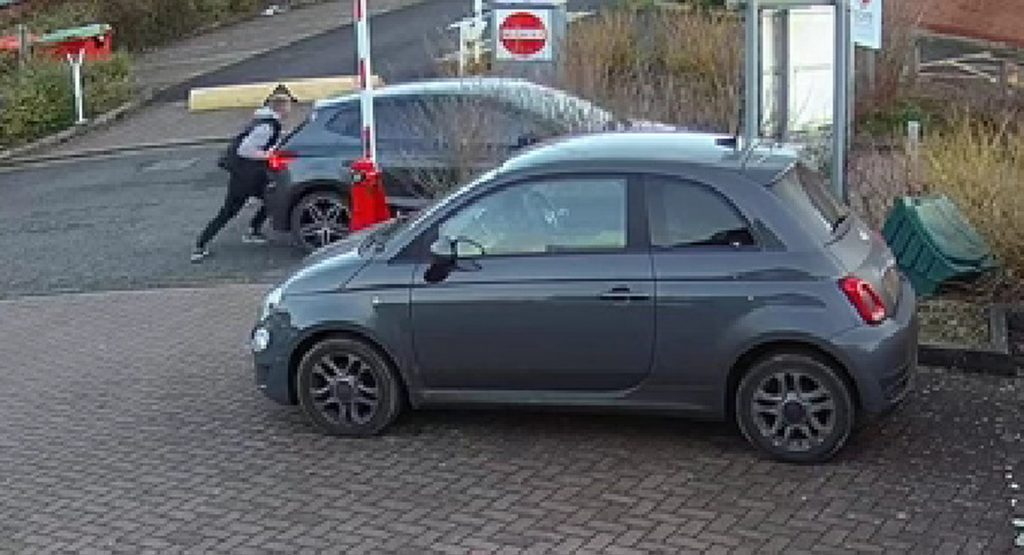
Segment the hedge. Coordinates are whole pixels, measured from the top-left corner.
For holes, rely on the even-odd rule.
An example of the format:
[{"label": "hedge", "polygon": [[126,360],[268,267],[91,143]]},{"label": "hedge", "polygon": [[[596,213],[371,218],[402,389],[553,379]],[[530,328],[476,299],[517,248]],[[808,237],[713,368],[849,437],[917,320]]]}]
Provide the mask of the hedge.
[{"label": "hedge", "polygon": [[[0,147],[11,147],[31,141],[73,125],[75,117],[73,92],[69,66],[64,63],[45,61],[35,61],[22,70],[0,75]],[[128,101],[132,94],[131,64],[127,55],[118,54],[108,61],[87,63],[83,69],[86,117],[94,117],[110,110]]]}]

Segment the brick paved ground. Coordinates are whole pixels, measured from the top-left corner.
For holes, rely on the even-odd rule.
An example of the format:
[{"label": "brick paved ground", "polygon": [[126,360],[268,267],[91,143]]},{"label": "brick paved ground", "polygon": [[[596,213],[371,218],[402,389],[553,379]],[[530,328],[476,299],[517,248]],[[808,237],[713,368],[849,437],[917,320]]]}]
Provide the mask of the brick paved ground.
[{"label": "brick paved ground", "polygon": [[834,465],[786,466],[760,460],[728,426],[655,418],[485,412],[426,412],[405,417],[393,433],[374,440],[344,440],[316,435],[294,408],[275,406],[254,389],[243,344],[261,288],[234,286],[199,290],[170,290],[22,299],[0,305],[0,552],[292,552],[611,553],[843,552],[1006,553],[1011,549],[1010,478],[1021,461],[1021,382],[935,371],[924,372],[920,392],[890,420],[864,431]]}]

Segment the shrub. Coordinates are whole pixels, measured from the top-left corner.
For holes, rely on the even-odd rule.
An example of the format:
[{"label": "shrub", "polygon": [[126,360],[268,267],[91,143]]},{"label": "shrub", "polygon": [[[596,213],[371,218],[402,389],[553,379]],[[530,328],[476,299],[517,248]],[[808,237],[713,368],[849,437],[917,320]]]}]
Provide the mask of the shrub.
[{"label": "shrub", "polygon": [[6,146],[16,145],[67,127],[73,120],[72,89],[67,66],[63,64],[47,62],[37,62],[27,66],[24,70],[5,76],[0,84],[0,90],[4,90],[3,109],[0,113],[0,145]]},{"label": "shrub", "polygon": [[931,132],[924,143],[923,160],[926,189],[930,192],[948,195],[985,237],[1011,275],[1018,283],[1024,276],[1024,133],[1011,129],[1008,125],[996,126],[967,114],[959,115],[950,127]]},{"label": "shrub", "polygon": [[616,9],[574,24],[565,45],[565,60],[561,85],[566,89],[604,105],[621,115],[641,119],[678,124],[695,129],[724,132],[734,131],[738,125],[742,71],[742,25],[734,15],[720,11],[683,8]]},{"label": "shrub", "polygon": [[[46,61],[34,61],[22,71],[0,76],[0,88],[3,92],[3,108],[0,112],[0,146],[8,147],[30,141],[67,127],[74,122],[73,90],[68,65],[63,63]],[[109,61],[104,62],[88,63],[84,66],[85,104],[87,118],[103,113],[125,102],[131,97],[132,89],[130,62],[126,56],[118,55]]]}]

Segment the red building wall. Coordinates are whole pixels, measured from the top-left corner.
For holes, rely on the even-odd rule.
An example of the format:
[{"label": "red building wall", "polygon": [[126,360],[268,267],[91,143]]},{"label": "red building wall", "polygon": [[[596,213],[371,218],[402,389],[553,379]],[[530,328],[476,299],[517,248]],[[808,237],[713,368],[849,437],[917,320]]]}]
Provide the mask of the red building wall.
[{"label": "red building wall", "polygon": [[966,37],[1013,44],[1024,47],[1024,0],[886,0],[890,2],[906,2],[921,10],[922,16],[921,26],[932,31]]}]

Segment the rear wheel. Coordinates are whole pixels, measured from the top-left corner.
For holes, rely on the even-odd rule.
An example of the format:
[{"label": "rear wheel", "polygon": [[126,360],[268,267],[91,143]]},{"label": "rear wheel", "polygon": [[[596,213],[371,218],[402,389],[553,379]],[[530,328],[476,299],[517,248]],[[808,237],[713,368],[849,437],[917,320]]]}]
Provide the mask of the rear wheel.
[{"label": "rear wheel", "polygon": [[305,250],[311,251],[344,238],[350,232],[350,211],[348,203],[340,194],[330,191],[315,191],[304,196],[296,203],[291,212],[291,229],[296,243]]},{"label": "rear wheel", "polygon": [[403,395],[394,370],[374,348],[360,341],[342,338],[331,338],[316,344],[303,358],[297,371],[297,388],[300,405],[312,422],[325,433],[342,436],[369,436],[379,433],[395,420],[401,411]]},{"label": "rear wheel", "polygon": [[801,354],[777,354],[763,359],[754,365],[743,378],[738,388],[735,403],[737,423],[745,437],[756,447],[775,459],[788,462],[809,463],[827,461],[845,445],[855,425],[855,409],[850,388],[838,370],[812,356]]}]

